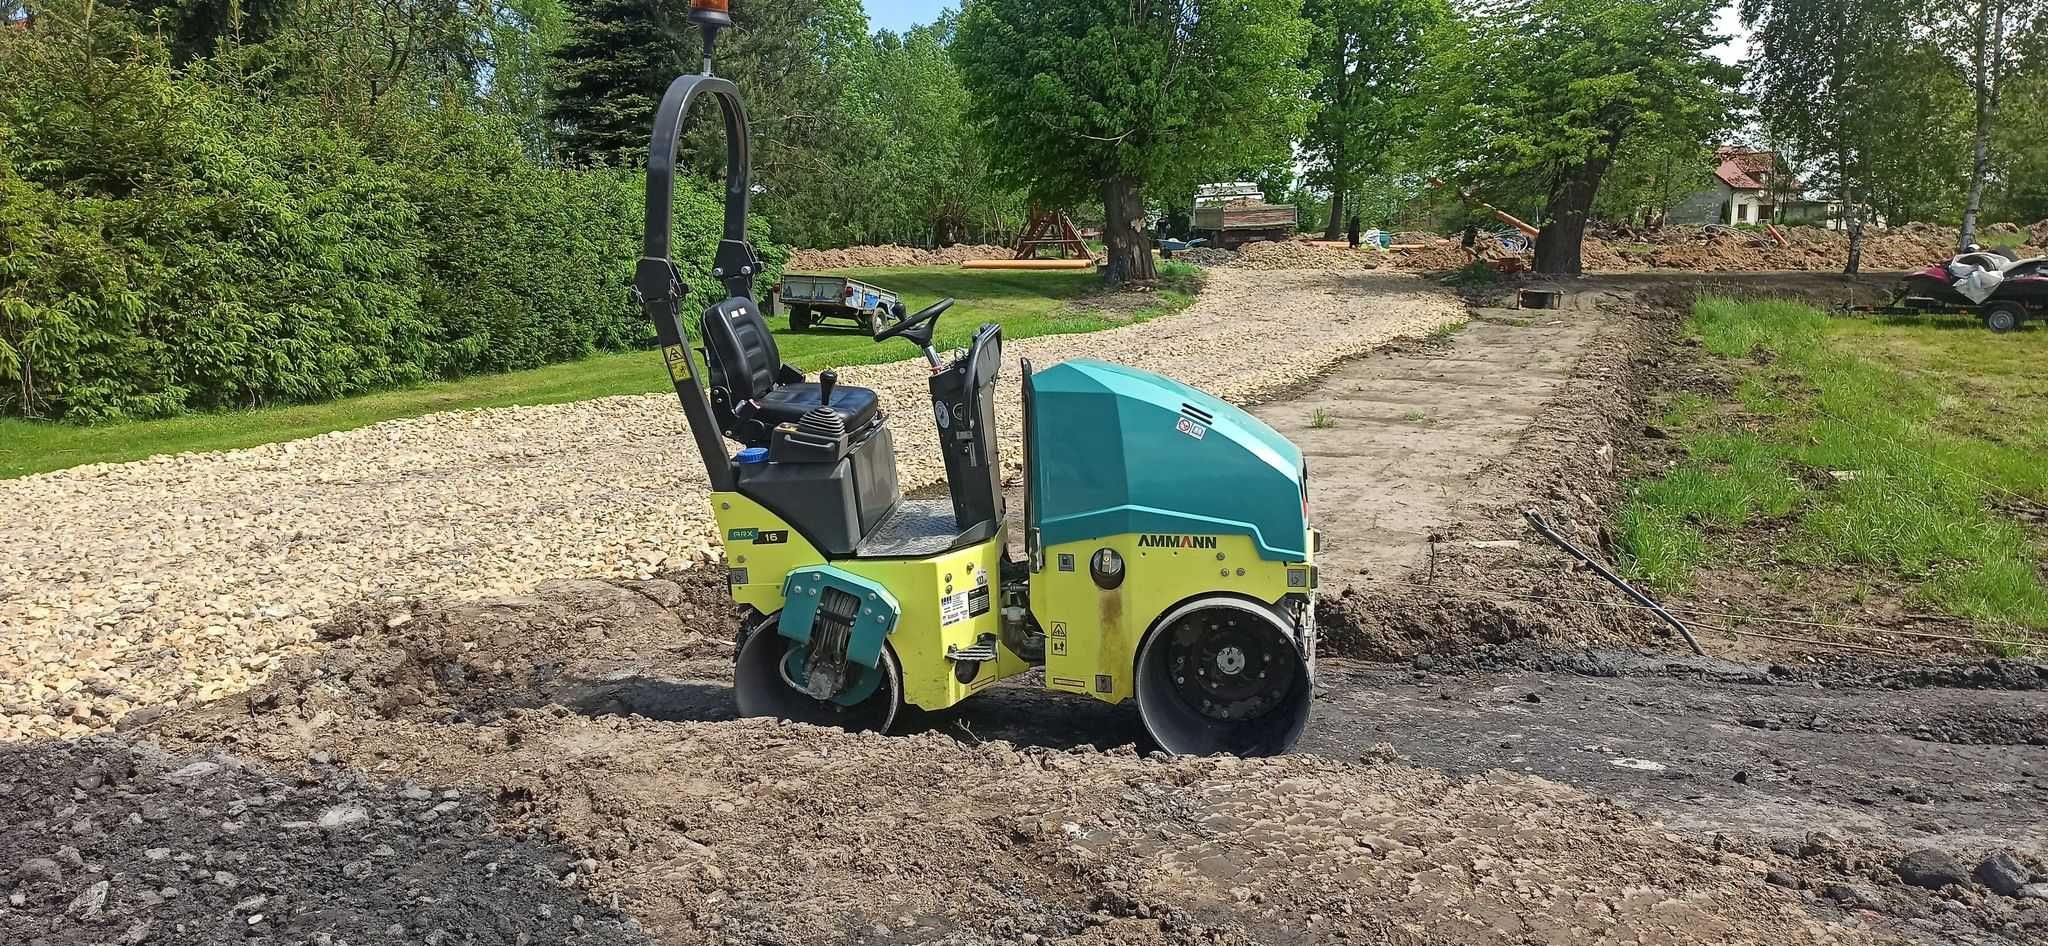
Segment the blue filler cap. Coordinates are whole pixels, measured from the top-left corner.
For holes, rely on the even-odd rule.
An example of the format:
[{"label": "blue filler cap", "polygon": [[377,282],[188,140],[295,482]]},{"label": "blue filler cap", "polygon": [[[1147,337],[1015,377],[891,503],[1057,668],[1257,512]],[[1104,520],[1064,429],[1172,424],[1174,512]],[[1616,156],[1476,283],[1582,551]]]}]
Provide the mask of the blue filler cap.
[{"label": "blue filler cap", "polygon": [[764,447],[750,447],[740,450],[735,458],[736,462],[743,464],[758,464],[767,462],[769,451]]}]

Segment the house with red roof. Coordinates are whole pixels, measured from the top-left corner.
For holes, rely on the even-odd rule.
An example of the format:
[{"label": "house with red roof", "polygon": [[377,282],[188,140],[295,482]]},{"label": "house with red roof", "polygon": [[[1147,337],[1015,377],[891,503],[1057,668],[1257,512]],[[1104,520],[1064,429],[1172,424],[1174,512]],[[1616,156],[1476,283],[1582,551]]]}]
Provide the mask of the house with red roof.
[{"label": "house with red roof", "polygon": [[1801,199],[1802,186],[1776,151],[1724,145],[1716,150],[1709,187],[1688,197],[1673,208],[1667,219],[1669,223],[1741,225],[1745,224],[1818,222],[1833,217],[1831,204]]}]

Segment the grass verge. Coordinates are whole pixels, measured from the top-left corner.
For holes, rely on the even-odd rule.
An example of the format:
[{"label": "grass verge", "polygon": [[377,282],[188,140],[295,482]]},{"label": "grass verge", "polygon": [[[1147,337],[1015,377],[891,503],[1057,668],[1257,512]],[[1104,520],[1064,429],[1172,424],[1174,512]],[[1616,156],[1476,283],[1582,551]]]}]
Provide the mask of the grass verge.
[{"label": "grass verge", "polygon": [[[569,402],[597,397],[668,390],[667,377],[657,352],[639,351],[604,355],[536,369],[439,382],[323,403],[88,426],[0,418],[0,479],[91,463],[131,461],[159,454],[244,448],[441,411]],[[973,270],[938,267],[848,269],[848,275],[897,291],[912,311],[948,295],[960,300],[941,320],[935,342],[942,350],[965,345],[981,322],[1000,322],[1008,339],[1096,331],[1145,320],[1186,307],[1198,291],[1199,269],[1172,262],[1161,267],[1162,285],[1147,293],[1104,294],[1098,277],[1090,272]],[[784,360],[803,371],[903,360],[917,355],[909,343],[898,340],[879,343],[853,328],[821,327],[791,333],[785,316],[771,319]]]},{"label": "grass verge", "polygon": [[1904,584],[1913,600],[1980,623],[1991,638],[2048,640],[2048,588],[2042,577],[2043,548],[2038,524],[2048,509],[2048,381],[2037,368],[2048,356],[2048,330],[1995,335],[1969,323],[1893,322],[1835,319],[1805,305],[1706,298],[1696,304],[1688,327],[1727,373],[1728,395],[1713,398],[1690,392],[1673,395],[1659,424],[1674,436],[1680,457],[1668,471],[1633,483],[1615,526],[1627,565],[1636,576],[1667,592],[1684,590],[1698,568],[1741,561],[1794,569],[1833,568]]}]

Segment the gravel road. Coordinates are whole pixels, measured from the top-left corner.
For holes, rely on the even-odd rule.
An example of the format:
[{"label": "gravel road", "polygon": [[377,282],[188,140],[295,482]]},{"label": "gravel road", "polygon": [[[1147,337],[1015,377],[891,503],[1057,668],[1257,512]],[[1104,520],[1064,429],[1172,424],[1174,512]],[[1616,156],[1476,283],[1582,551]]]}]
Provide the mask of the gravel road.
[{"label": "gravel road", "polygon": [[[45,736],[77,737],[141,710],[208,699],[249,688],[338,607],[369,597],[431,593],[473,595],[516,593],[550,577],[643,576],[713,554],[705,481],[672,396],[647,394],[556,405],[436,414],[241,451],[158,457],[134,463],[88,466],[0,483],[0,686],[0,741]],[[1411,276],[1214,269],[1199,301],[1180,314],[1100,333],[1023,340],[1008,346],[1010,380],[1019,356],[1043,365],[1074,356],[1101,357],[1185,379],[1239,402],[1289,386],[1395,337],[1418,334],[1464,317],[1456,299]],[[923,373],[912,364],[847,368],[841,382],[875,388],[893,412],[904,487],[913,490],[943,477],[930,424],[925,422]],[[1004,384],[1001,425],[1015,439],[1015,387]]]}]

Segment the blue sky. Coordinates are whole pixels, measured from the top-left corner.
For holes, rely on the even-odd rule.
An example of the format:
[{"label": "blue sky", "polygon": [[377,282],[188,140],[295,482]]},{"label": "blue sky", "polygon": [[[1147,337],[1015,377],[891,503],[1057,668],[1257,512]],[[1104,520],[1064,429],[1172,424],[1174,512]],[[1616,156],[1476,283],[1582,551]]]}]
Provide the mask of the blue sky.
[{"label": "blue sky", "polygon": [[[944,8],[955,5],[951,0],[864,0],[872,29],[886,29],[902,32],[914,24],[933,21]],[[1714,53],[1725,61],[1738,62],[1747,51],[1747,39],[1736,20],[1734,5],[1730,5],[1722,10],[1716,24],[1717,28],[1725,34],[1733,34],[1733,40],[1718,48]]]},{"label": "blue sky", "polygon": [[865,0],[864,5],[870,21],[871,29],[887,29],[901,33],[913,24],[930,22],[936,19],[942,10],[953,5],[949,0]]}]

